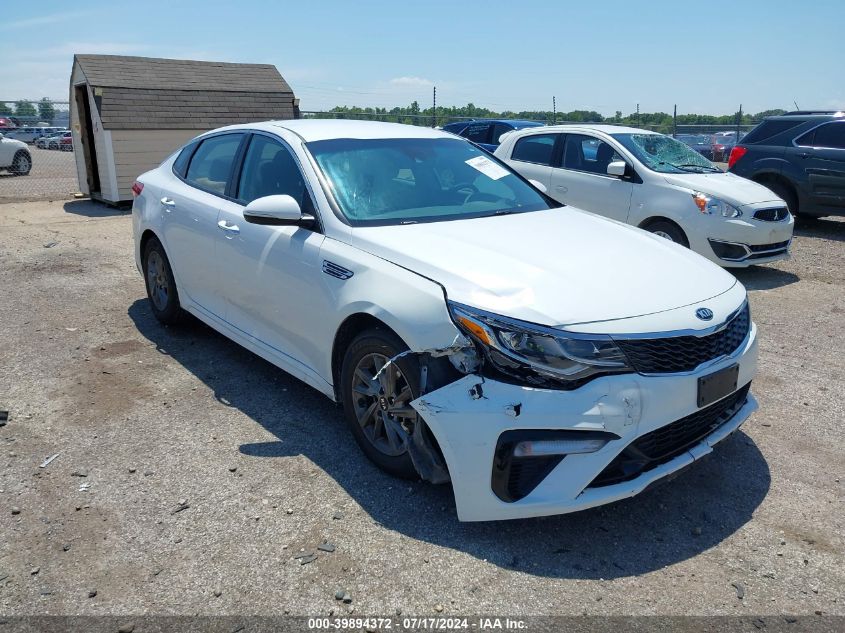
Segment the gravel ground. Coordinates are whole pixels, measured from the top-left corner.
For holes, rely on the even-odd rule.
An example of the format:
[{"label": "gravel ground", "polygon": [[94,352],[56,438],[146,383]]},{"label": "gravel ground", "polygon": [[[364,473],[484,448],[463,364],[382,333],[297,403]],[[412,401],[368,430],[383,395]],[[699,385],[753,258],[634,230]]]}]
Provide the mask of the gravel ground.
[{"label": "gravel ground", "polygon": [[28,150],[32,158],[33,166],[28,176],[14,176],[4,171],[0,173],[0,203],[33,200],[63,200],[73,197],[73,193],[79,191],[74,152],[42,149],[30,144]]},{"label": "gravel ground", "polygon": [[[0,442],[0,614],[347,614],[470,614],[845,614],[845,543],[843,539],[843,467],[845,352],[841,326],[845,308],[845,220],[822,220],[798,229],[791,261],[741,272],[761,334],[760,373],[753,387],[762,409],[709,457],[673,481],[625,502],[573,515],[502,523],[460,524],[449,487],[400,482],[380,473],[358,452],[333,403],[197,322],[166,330],[152,318],[134,262],[129,214],[88,202],[0,204],[0,408],[10,411]],[[349,606],[335,599],[338,589],[350,593]],[[312,552],[318,557],[306,565],[294,557]],[[316,549],[325,540],[336,546],[332,553]]]}]

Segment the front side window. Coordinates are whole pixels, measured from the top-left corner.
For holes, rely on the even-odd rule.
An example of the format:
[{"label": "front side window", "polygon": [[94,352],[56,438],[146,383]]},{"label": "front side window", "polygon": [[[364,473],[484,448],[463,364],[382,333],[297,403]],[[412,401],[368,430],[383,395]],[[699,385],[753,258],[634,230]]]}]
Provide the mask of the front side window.
[{"label": "front side window", "polygon": [[551,165],[554,147],[558,135],[554,134],[538,134],[520,138],[515,144],[511,157],[514,160],[544,165]]},{"label": "front side window", "polygon": [[280,142],[265,136],[256,134],[252,139],[246,152],[237,195],[238,200],[246,204],[258,198],[271,195],[291,195],[304,209],[307,195],[304,179],[297,164],[289,150]]},{"label": "front side window", "polygon": [[226,134],[208,138],[203,140],[191,159],[185,179],[191,184],[213,193],[221,195],[225,194],[233,163],[239,146],[243,136],[242,134]]},{"label": "front side window", "polygon": [[460,219],[550,209],[544,198],[522,179],[482,150],[464,140],[443,138],[403,138],[399,139],[338,139],[310,142],[307,147],[327,180],[339,208],[350,223],[356,226],[396,224]]},{"label": "front side window", "polygon": [[711,162],[682,142],[662,134],[620,133],[611,136],[629,151],[650,170],[661,173],[688,173],[721,172]]},{"label": "front side window", "polygon": [[577,134],[569,134],[566,138],[563,157],[563,168],[607,175],[607,167],[610,162],[623,159],[610,144],[595,137]]}]

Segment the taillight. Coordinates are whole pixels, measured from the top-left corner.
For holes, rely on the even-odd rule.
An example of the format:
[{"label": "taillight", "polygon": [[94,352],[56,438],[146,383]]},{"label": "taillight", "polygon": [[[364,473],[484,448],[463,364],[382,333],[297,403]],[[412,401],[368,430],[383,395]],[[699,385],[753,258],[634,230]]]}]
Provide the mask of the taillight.
[{"label": "taillight", "polygon": [[748,151],[746,147],[740,146],[735,146],[731,151],[728,161],[728,169],[732,169],[736,162],[742,158]]},{"label": "taillight", "polygon": [[135,181],[132,186],[131,189],[132,192],[135,197],[139,196],[142,192],[144,187],[143,183],[139,182],[140,181]]}]

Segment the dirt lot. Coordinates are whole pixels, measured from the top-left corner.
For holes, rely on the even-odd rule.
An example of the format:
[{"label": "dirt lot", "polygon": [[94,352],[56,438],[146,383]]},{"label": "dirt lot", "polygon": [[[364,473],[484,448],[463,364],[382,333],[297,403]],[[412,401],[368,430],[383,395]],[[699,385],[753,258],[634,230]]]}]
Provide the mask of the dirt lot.
[{"label": "dirt lot", "polygon": [[[165,330],[152,318],[133,259],[130,219],[126,213],[87,202],[0,204],[0,409],[10,409],[8,424],[0,429],[0,614],[347,614],[451,614],[845,614],[845,554],[843,492],[845,349],[845,221],[821,220],[798,229],[791,261],[739,273],[750,292],[754,318],[761,331],[760,373],[753,387],[762,407],[742,429],[681,477],[631,500],[574,515],[504,523],[464,524],[457,522],[449,487],[402,483],[378,472],[357,450],[336,408],[324,397],[198,323]],[[319,554],[309,565],[293,558],[304,550]],[[350,606],[335,600],[337,590],[349,591]],[[337,547],[332,553],[315,550],[326,539]]]},{"label": "dirt lot", "polygon": [[74,192],[79,191],[74,155],[74,152],[42,149],[30,144],[28,148],[32,158],[33,164],[30,174],[26,176],[14,176],[4,171],[0,173],[0,203],[31,200],[61,200],[70,198]]}]

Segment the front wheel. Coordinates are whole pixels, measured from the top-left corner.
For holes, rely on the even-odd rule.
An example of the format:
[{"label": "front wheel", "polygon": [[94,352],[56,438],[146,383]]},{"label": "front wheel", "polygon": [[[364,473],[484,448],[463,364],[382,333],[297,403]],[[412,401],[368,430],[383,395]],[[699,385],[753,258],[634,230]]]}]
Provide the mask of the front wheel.
[{"label": "front wheel", "polygon": [[32,161],[29,153],[23,150],[20,150],[15,154],[11,168],[12,173],[18,176],[24,176],[30,173],[32,165]]},{"label": "front wheel", "polygon": [[658,220],[646,225],[645,230],[683,246],[688,248],[689,244],[688,240],[682,229],[675,224],[671,222],[663,220]]},{"label": "front wheel", "polygon": [[182,313],[175,281],[169,262],[163,247],[158,239],[152,238],[145,246],[143,258],[143,267],[148,297],[154,315],[162,324],[173,325],[181,320]]}]

